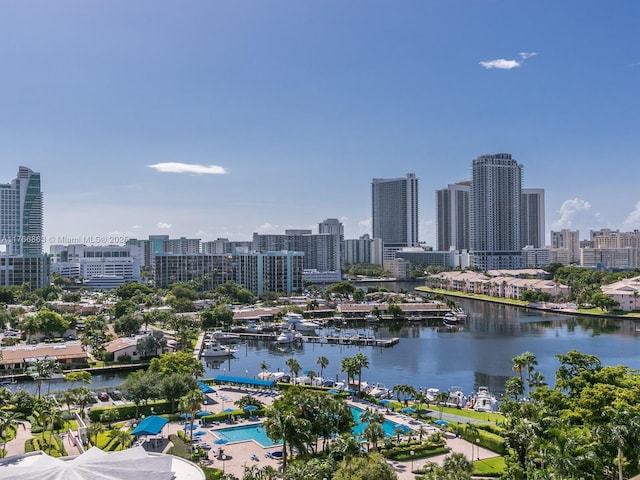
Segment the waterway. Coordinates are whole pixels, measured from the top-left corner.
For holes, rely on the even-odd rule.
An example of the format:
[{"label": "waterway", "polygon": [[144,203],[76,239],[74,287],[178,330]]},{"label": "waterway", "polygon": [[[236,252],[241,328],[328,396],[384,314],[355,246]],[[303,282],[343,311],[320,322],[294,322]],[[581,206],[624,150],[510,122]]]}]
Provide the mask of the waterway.
[{"label": "waterway", "polygon": [[[380,383],[390,388],[398,384],[409,384],[418,387],[436,387],[446,391],[452,385],[462,386],[464,393],[470,393],[482,385],[487,386],[496,394],[503,393],[505,381],[512,375],[512,358],[528,350],[537,356],[539,370],[553,386],[555,372],[559,364],[556,354],[565,354],[572,349],[598,356],[604,365],[625,365],[640,371],[640,324],[630,320],[576,317],[536,311],[460,298],[458,302],[468,315],[466,322],[461,328],[452,330],[439,326],[384,324],[371,329],[363,325],[359,329],[351,328],[351,332],[372,333],[378,338],[400,337],[400,343],[390,348],[309,343],[286,347],[268,341],[252,340],[237,345],[238,351],[233,358],[205,363],[205,377],[211,378],[222,374],[254,378],[260,371],[260,363],[267,362],[270,371],[288,371],[285,362],[290,358],[295,358],[304,370],[312,370],[319,374],[318,358],[323,355],[329,359],[329,364],[324,373],[325,378],[344,380],[346,376],[339,371],[342,358],[362,353],[369,358],[369,367],[363,371],[363,380],[371,383]],[[91,388],[99,389],[117,386],[126,374],[95,375]],[[414,284],[383,284],[388,290],[413,288]],[[53,381],[50,388],[54,391],[69,387],[63,382]],[[36,384],[31,382],[17,385],[33,390]]]}]

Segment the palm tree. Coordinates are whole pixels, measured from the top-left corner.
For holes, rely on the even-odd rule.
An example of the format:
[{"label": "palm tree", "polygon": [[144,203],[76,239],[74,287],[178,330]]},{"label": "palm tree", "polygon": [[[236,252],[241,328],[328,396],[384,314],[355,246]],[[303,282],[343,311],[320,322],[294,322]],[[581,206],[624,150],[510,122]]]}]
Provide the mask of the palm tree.
[{"label": "palm tree", "polygon": [[611,421],[605,425],[596,430],[597,435],[602,438],[603,442],[611,444],[616,448],[617,452],[618,475],[619,480],[623,480],[623,473],[624,457],[623,452],[625,447],[635,444],[639,436],[640,430],[640,416],[632,414],[624,407],[617,410],[608,407],[608,412],[611,416]]},{"label": "palm tree", "polygon": [[87,435],[89,440],[92,445],[97,446],[98,439],[98,435],[106,430],[105,426],[100,422],[92,422],[87,428]]},{"label": "palm tree", "polygon": [[364,429],[362,434],[365,440],[373,446],[373,450],[377,452],[378,444],[379,440],[384,437],[384,431],[381,423],[371,422]]},{"label": "palm tree", "polygon": [[14,412],[4,410],[0,410],[0,437],[3,441],[3,453],[2,458],[6,457],[6,440],[8,436],[10,429],[18,425],[18,415]]},{"label": "palm tree", "polygon": [[298,418],[292,413],[288,413],[276,407],[268,410],[264,427],[268,437],[274,441],[282,440],[283,464],[283,471],[286,471],[287,459],[287,448],[292,444],[298,444],[309,435],[305,433],[309,431],[310,421]]},{"label": "palm tree", "polygon": [[519,376],[520,382],[524,385],[523,373],[528,363],[528,358],[523,354],[517,356],[513,358],[512,363],[513,361],[512,371],[516,372]]},{"label": "palm tree", "polygon": [[51,378],[58,369],[58,363],[53,359],[46,357],[43,358],[38,360],[37,359],[34,365],[37,383],[38,399],[41,395],[41,390],[42,382]]},{"label": "palm tree", "polygon": [[263,373],[268,371],[268,370],[270,366],[266,361],[262,361],[260,364],[260,368]]},{"label": "palm tree", "polygon": [[323,378],[323,374],[324,370],[329,364],[329,359],[325,356],[321,356],[317,359],[316,364],[320,366],[320,377]]},{"label": "palm tree", "polygon": [[440,419],[442,419],[444,406],[448,398],[448,396],[447,392],[442,392],[441,390],[436,396],[436,403],[439,405],[440,409]]},{"label": "palm tree", "polygon": [[290,359],[286,360],[285,364],[289,369],[292,375],[292,383],[295,383],[295,379],[300,371],[301,367],[298,361],[294,358],[288,358]]},{"label": "palm tree", "polygon": [[115,435],[116,440],[117,438],[117,443],[120,447],[122,449],[128,447],[131,442],[131,436],[129,432],[124,430],[118,430],[118,431]]},{"label": "palm tree", "polygon": [[354,357],[344,357],[341,361],[341,366],[340,371],[345,373],[347,376],[347,386],[349,386],[354,378],[358,371],[358,368],[355,361]]},{"label": "palm tree", "polygon": [[193,440],[193,427],[195,416],[197,411],[199,411],[205,399],[205,396],[200,389],[195,389],[190,391],[184,396],[181,399],[180,405],[183,412],[189,412],[190,428],[190,442],[194,441]]},{"label": "palm tree", "polygon": [[361,385],[362,369],[369,367],[369,360],[367,356],[362,353],[358,353],[354,358],[355,364],[358,370],[358,393],[361,389]]}]

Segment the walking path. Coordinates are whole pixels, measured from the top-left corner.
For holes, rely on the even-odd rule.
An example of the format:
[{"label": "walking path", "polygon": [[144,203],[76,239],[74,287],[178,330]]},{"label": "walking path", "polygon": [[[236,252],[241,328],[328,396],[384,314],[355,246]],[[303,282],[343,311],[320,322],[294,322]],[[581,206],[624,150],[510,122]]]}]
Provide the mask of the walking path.
[{"label": "walking path", "polygon": [[6,454],[5,458],[11,456],[20,455],[25,453],[25,442],[33,437],[31,433],[31,424],[27,421],[20,421],[16,431],[16,435],[13,440],[7,442],[6,447]]}]

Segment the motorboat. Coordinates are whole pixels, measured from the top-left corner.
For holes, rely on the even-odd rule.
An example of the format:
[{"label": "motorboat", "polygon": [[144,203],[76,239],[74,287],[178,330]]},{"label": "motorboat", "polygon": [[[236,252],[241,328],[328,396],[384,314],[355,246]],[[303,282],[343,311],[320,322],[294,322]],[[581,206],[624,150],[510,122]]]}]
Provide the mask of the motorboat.
[{"label": "motorboat", "polygon": [[247,333],[254,334],[259,334],[263,333],[263,329],[261,325],[259,325],[254,322],[249,322],[251,323],[248,323],[245,329],[246,334]]},{"label": "motorboat", "polygon": [[392,391],[381,384],[376,384],[367,392],[375,398],[383,399],[391,397]]},{"label": "motorboat", "polygon": [[458,322],[458,317],[454,314],[450,312],[444,315],[443,321],[446,326],[457,326]]},{"label": "motorboat", "polygon": [[210,334],[210,338],[211,338],[221,343],[231,343],[240,341],[241,336],[233,333],[220,331],[215,331]]},{"label": "motorboat", "polygon": [[236,349],[222,345],[217,342],[209,342],[204,344],[204,348],[202,352],[202,357],[227,357],[232,356],[236,353]]},{"label": "motorboat", "polygon": [[294,330],[283,330],[280,334],[276,339],[277,344],[290,344],[302,340],[302,335],[298,332]]},{"label": "motorboat", "polygon": [[493,412],[498,404],[498,400],[490,392],[488,387],[484,386],[480,386],[477,391],[473,407],[474,410],[484,412]]},{"label": "motorboat", "polygon": [[370,313],[366,315],[365,320],[368,323],[375,323],[379,321],[379,318],[375,315],[371,313]]},{"label": "motorboat", "polygon": [[448,393],[448,397],[445,403],[447,407],[461,408],[465,405],[466,401],[466,397],[463,392],[462,387],[456,386],[451,386]]},{"label": "motorboat", "polygon": [[428,402],[433,403],[437,401],[440,390],[437,388],[431,387],[426,389],[425,396]]},{"label": "motorboat", "polygon": [[318,329],[322,327],[319,324],[313,321],[307,320],[303,320],[303,321],[293,324],[293,328],[297,331],[307,333],[316,333],[317,328]]}]

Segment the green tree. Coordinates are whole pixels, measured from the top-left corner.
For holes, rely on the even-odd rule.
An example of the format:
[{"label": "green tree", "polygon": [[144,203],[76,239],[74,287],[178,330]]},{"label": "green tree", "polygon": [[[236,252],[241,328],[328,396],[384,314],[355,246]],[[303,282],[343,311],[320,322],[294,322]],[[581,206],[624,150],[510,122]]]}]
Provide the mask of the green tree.
[{"label": "green tree", "polygon": [[139,406],[151,398],[157,398],[160,394],[160,390],[158,380],[158,376],[152,372],[148,372],[143,370],[137,370],[129,374],[124,381],[121,387],[127,398],[133,401],[136,407],[135,418],[138,418]]},{"label": "green tree", "polygon": [[141,320],[132,314],[128,313],[117,318],[114,323],[114,331],[119,335],[124,336],[128,336],[133,335],[139,332],[141,325]]},{"label": "green tree", "polygon": [[172,412],[174,412],[176,408],[175,404],[178,399],[185,395],[189,391],[194,389],[198,386],[196,380],[189,375],[183,372],[176,372],[161,377],[160,386],[160,395],[168,401],[170,402]]},{"label": "green tree", "polygon": [[191,375],[197,378],[204,376],[204,368],[201,362],[191,354],[187,352],[176,352],[175,354],[167,353],[157,358],[153,358],[148,369],[151,372],[160,374],[162,376],[174,373],[182,373]]},{"label": "green tree", "polygon": [[323,374],[324,370],[329,364],[329,360],[326,356],[322,355],[316,360],[316,364],[320,366],[320,377],[323,378]]},{"label": "green tree", "polygon": [[295,379],[296,379],[301,368],[301,367],[298,361],[294,358],[290,358],[285,361],[285,364],[291,373],[292,377],[292,383],[293,383]]},{"label": "green tree", "polygon": [[92,445],[97,446],[99,434],[104,432],[106,429],[102,423],[98,422],[92,422],[87,428],[87,436],[89,441]]},{"label": "green tree", "polygon": [[180,405],[180,409],[184,412],[189,414],[190,432],[190,442],[193,443],[193,427],[196,414],[201,408],[204,401],[205,397],[201,390],[197,389],[193,389],[188,392],[181,398]]},{"label": "green tree", "polygon": [[2,458],[6,457],[6,443],[9,436],[10,431],[15,429],[19,425],[18,418],[19,418],[17,413],[5,410],[0,410],[0,440],[1,438],[3,443],[2,452]]},{"label": "green tree", "polygon": [[369,360],[367,356],[362,353],[355,354],[354,361],[356,366],[358,370],[358,391],[362,390],[361,389],[362,381],[362,370],[369,367]]},{"label": "green tree", "polygon": [[391,467],[387,464],[385,459],[378,454],[372,454],[364,457],[355,457],[350,463],[343,462],[340,464],[333,477],[332,480],[369,480],[373,479],[380,480],[394,480],[398,478],[396,474]]}]

